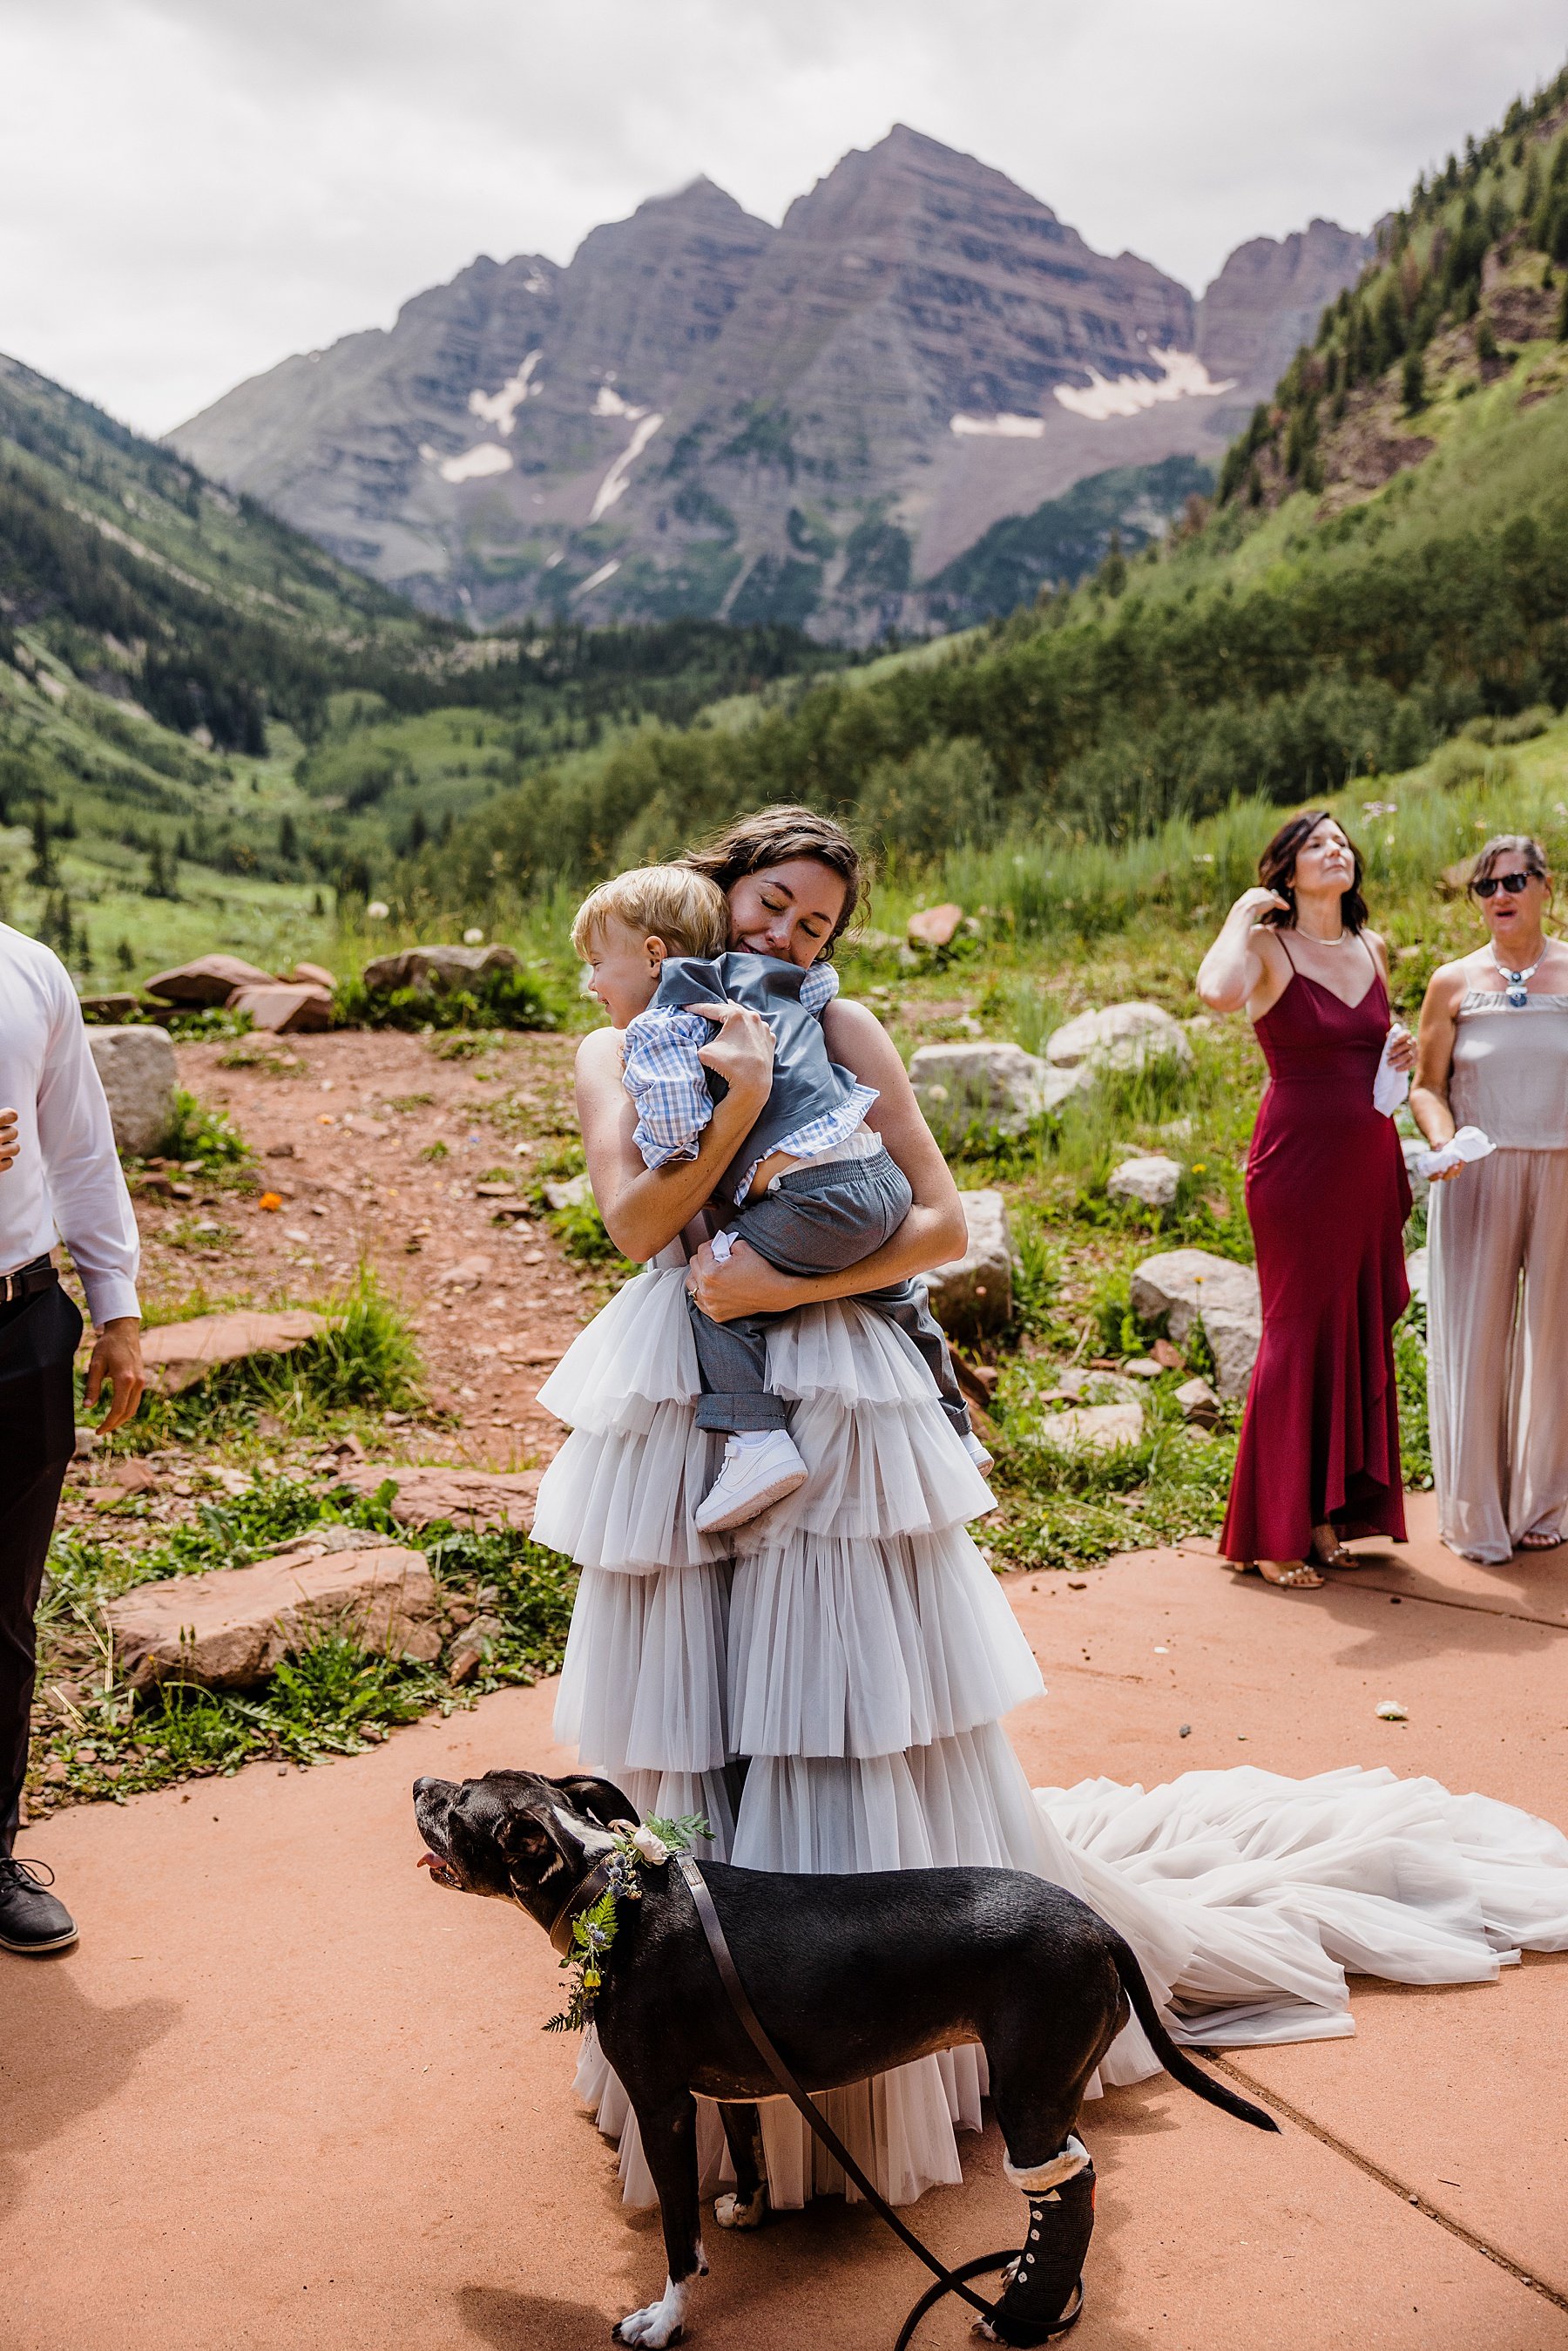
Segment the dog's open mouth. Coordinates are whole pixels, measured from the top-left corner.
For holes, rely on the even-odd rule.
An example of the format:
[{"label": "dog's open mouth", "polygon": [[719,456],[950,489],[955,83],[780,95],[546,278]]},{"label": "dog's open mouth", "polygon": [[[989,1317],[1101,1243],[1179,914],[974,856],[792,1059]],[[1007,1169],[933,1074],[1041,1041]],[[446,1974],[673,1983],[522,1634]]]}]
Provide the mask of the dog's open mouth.
[{"label": "dog's open mouth", "polygon": [[420,1857],[415,1867],[429,1869],[432,1881],[453,1890],[462,1890],[460,1881],[452,1871],[449,1863],[432,1851],[427,1850]]}]

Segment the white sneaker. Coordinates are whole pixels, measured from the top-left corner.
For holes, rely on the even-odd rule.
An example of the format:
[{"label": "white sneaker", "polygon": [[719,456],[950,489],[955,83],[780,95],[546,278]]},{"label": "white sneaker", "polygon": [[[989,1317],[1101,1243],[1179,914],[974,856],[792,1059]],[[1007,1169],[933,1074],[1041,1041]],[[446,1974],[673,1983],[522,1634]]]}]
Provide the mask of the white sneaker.
[{"label": "white sneaker", "polygon": [[696,1527],[702,1532],[720,1532],[742,1525],[801,1486],[808,1475],[806,1466],[788,1434],[783,1429],[744,1432],[728,1437],[722,1472],[694,1514]]},{"label": "white sneaker", "polygon": [[987,1475],[994,1466],[994,1459],[974,1431],[971,1429],[963,1437],[962,1441],[964,1448],[970,1458],[981,1475]]}]

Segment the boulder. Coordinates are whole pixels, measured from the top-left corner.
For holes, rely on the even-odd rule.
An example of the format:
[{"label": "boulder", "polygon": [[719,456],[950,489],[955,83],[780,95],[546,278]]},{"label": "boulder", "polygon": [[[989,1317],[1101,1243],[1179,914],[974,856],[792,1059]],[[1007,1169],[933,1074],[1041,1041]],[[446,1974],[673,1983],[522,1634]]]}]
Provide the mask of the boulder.
[{"label": "boulder", "polygon": [[330,993],[317,984],[270,983],[239,987],[228,999],[228,1008],[249,1013],[254,1029],[276,1034],[295,1034],[323,1031],[331,1026],[332,1000]]},{"label": "boulder", "polygon": [[959,1332],[974,1333],[1000,1328],[1011,1321],[1012,1309],[1012,1246],[1002,1195],[992,1189],[961,1192],[970,1243],[962,1259],[934,1269],[925,1277],[931,1310],[945,1327]]},{"label": "boulder", "polygon": [[370,960],[362,970],[363,984],[373,994],[407,987],[440,994],[472,987],[475,982],[517,969],[521,960],[510,946],[494,944],[476,946],[438,945],[410,947]]},{"label": "boulder", "polygon": [[1089,1080],[1089,1071],[1054,1070],[1014,1043],[979,1040],[921,1046],[912,1057],[909,1073],[919,1106],[938,1141],[951,1145],[973,1127],[1002,1136],[1017,1136]]},{"label": "boulder", "polygon": [[545,1201],[550,1210],[557,1213],[592,1203],[594,1197],[590,1179],[586,1171],[565,1180],[545,1182],[542,1186]]},{"label": "boulder", "polygon": [[1209,1382],[1199,1377],[1193,1377],[1181,1384],[1176,1391],[1176,1398],[1188,1423],[1204,1429],[1218,1426],[1221,1416],[1220,1398]]},{"label": "boulder", "polygon": [[438,1591],[423,1553],[357,1531],[335,1528],[315,1531],[273,1557],[245,1568],[216,1570],[140,1586],[107,1604],[104,1612],[122,1669],[135,1687],[173,1677],[217,1688],[244,1688],[263,1679],[288,1655],[325,1633],[348,1636],[366,1650],[431,1661],[440,1652]]},{"label": "boulder", "polygon": [[108,1101],[116,1146],[129,1156],[146,1156],[160,1152],[173,1124],[177,1067],[173,1043],[167,1030],[154,1024],[93,1029],[88,1031],[89,1049]]},{"label": "boulder", "polygon": [[1185,1065],[1192,1061],[1192,1050],[1181,1023],[1160,1007],[1147,1002],[1132,1001],[1082,1014],[1054,1030],[1046,1043],[1046,1059],[1055,1068],[1070,1069],[1086,1064],[1115,1068],[1142,1069],[1150,1060],[1168,1057]]},{"label": "boulder", "polygon": [[1070,1407],[1058,1413],[1043,1415],[1036,1426],[1037,1440],[1065,1449],[1086,1447],[1103,1450],[1139,1442],[1143,1432],[1143,1407],[1134,1402]]},{"label": "boulder", "polygon": [[310,962],[301,961],[295,964],[287,977],[291,982],[324,987],[329,995],[335,992],[337,985],[337,977],[324,967]]},{"label": "boulder", "polygon": [[145,983],[145,991],[165,1002],[184,1007],[199,1008],[223,1006],[228,1002],[234,990],[247,986],[270,986],[273,976],[237,957],[224,954],[213,954],[156,975]]},{"label": "boulder", "polygon": [[1161,1155],[1138,1155],[1123,1162],[1111,1175],[1106,1185],[1107,1195],[1111,1199],[1135,1200],[1149,1207],[1164,1208],[1174,1203],[1183,1169],[1179,1162]]},{"label": "boulder", "polygon": [[1198,1249],[1181,1249],[1150,1257],[1135,1269],[1129,1294],[1134,1311],[1149,1322],[1166,1314],[1171,1339],[1183,1345],[1199,1320],[1216,1361],[1218,1394],[1230,1402],[1243,1398],[1262,1337],[1262,1306],[1256,1270]]},{"label": "boulder", "polygon": [[950,944],[963,920],[963,911],[961,905],[950,902],[916,912],[909,917],[907,926],[908,938],[915,945],[931,950],[940,950]]},{"label": "boulder", "polygon": [[434,1466],[415,1466],[357,1463],[342,1470],[342,1481],[362,1494],[374,1494],[384,1482],[391,1481],[397,1489],[389,1508],[399,1524],[421,1528],[443,1520],[465,1528],[505,1527],[524,1532],[531,1531],[542,1471],[506,1472]]},{"label": "boulder", "polygon": [[157,1326],[142,1333],[142,1357],[149,1373],[149,1385],[164,1394],[178,1393],[191,1385],[214,1365],[259,1353],[285,1353],[320,1334],[329,1326],[327,1318],[305,1309],[278,1311],[238,1311]]}]

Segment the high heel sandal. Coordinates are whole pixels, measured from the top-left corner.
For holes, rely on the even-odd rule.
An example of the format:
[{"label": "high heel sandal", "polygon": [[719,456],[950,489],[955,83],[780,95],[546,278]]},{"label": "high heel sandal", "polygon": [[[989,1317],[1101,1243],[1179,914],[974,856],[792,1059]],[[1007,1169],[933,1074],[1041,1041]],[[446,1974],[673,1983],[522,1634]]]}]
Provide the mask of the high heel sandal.
[{"label": "high heel sandal", "polygon": [[[1333,1569],[1354,1569],[1366,1562],[1348,1551],[1330,1524],[1314,1530],[1310,1559],[1318,1565]],[[1322,1538],[1325,1533],[1333,1539],[1325,1547]]]},{"label": "high heel sandal", "polygon": [[1279,1566],[1277,1573],[1270,1573],[1268,1570],[1274,1562],[1226,1562],[1232,1573],[1239,1575],[1256,1575],[1274,1588],[1308,1590],[1324,1588],[1325,1579],[1308,1562],[1292,1562]]}]

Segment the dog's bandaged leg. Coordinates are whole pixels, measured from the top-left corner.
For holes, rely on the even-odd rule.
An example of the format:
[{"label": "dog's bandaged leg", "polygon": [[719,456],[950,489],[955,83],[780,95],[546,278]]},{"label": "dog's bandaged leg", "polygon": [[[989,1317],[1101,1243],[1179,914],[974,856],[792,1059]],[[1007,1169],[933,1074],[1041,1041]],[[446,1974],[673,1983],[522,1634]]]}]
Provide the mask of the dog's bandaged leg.
[{"label": "dog's bandaged leg", "polygon": [[1022,2346],[1043,2345],[1068,2308],[1080,2280],[1094,2224],[1095,2172],[1089,2154],[1076,2136],[1070,2136],[1056,2155],[1042,2165],[1017,2168],[1008,2160],[1005,2173],[1028,2197],[1030,2222],[1027,2240],[991,2322],[978,2325],[975,2332],[993,2341]]}]

